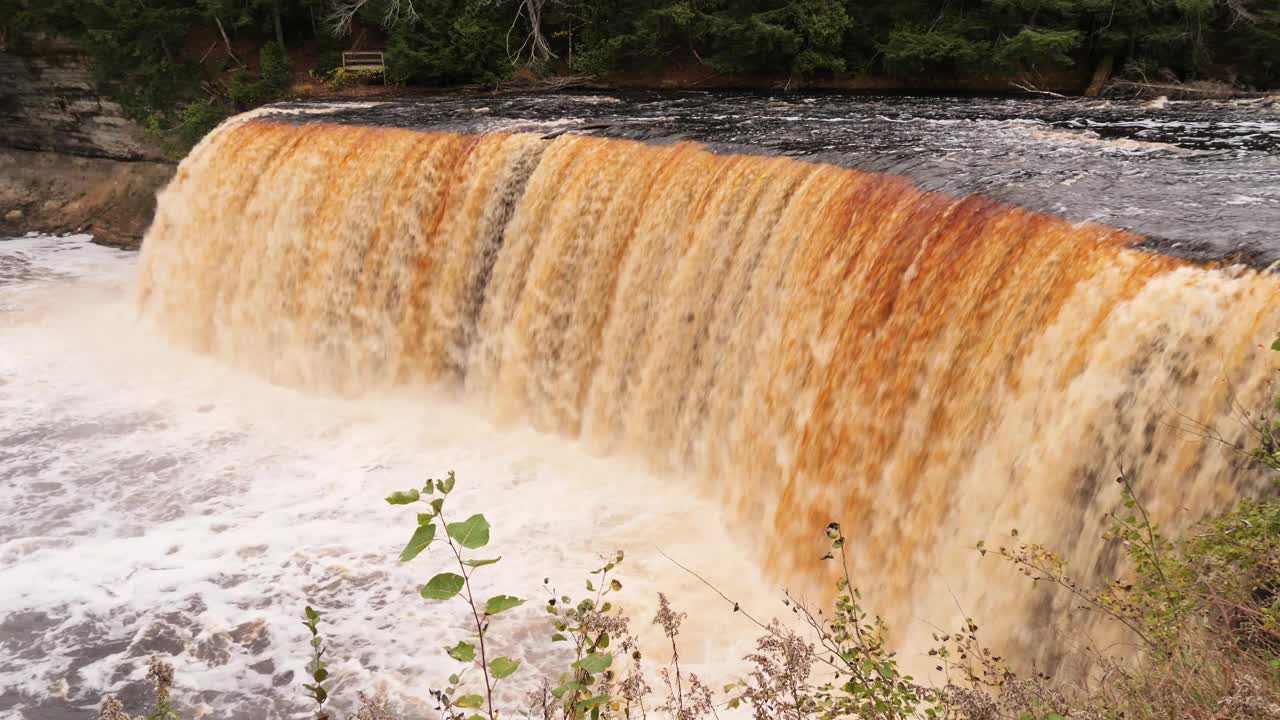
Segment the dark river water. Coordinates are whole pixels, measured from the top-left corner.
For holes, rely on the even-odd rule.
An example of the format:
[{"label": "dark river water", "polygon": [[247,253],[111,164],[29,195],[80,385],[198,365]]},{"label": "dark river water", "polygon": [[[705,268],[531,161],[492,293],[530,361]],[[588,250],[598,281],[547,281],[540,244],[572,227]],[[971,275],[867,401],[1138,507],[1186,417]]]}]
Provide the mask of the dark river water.
[{"label": "dark river water", "polygon": [[1133,230],[1147,236],[1147,244],[1162,251],[1199,259],[1238,259],[1262,266],[1280,259],[1280,107],[1259,102],[1173,102],[1159,108],[1133,102],[1029,98],[927,97],[861,95],[680,92],[594,92],[523,95],[450,95],[371,102],[310,103],[283,107],[307,110],[299,119],[476,132],[586,133],[661,143],[695,139],[722,151],[779,154],[911,177],[922,187],[958,194],[982,193],[1023,206],[1078,220],[1094,221]]}]

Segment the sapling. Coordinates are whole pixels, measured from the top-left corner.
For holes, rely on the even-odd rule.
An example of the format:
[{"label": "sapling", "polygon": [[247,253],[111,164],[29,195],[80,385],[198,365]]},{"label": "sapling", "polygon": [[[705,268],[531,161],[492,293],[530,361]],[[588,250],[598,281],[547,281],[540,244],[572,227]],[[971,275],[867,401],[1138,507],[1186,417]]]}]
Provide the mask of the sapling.
[{"label": "sapling", "polygon": [[[449,522],[446,515],[446,500],[457,484],[455,473],[451,470],[445,479],[428,479],[421,489],[394,492],[385,499],[391,505],[424,504],[428,510],[417,514],[417,526],[400,556],[400,562],[410,562],[435,544],[446,545],[457,570],[435,574],[421,589],[421,597],[432,602],[444,602],[458,598],[465,603],[473,625],[475,642],[463,640],[444,648],[447,655],[461,664],[459,672],[449,675],[447,687],[433,693],[443,713],[451,718],[463,716],[463,710],[476,712],[473,716],[498,720],[499,712],[494,700],[495,689],[501,681],[513,675],[521,666],[521,660],[503,656],[490,658],[488,639],[490,621],[495,616],[524,604],[525,600],[506,594],[492,596],[481,602],[472,587],[472,576],[482,568],[498,563],[502,558],[477,558],[468,553],[489,544],[491,525],[482,514],[474,514],[460,522]],[[464,682],[468,672],[476,669],[481,675],[483,693],[464,692]]]},{"label": "sapling", "polygon": [[303,625],[308,628],[311,635],[310,644],[312,648],[311,659],[306,667],[306,671],[312,681],[303,685],[308,695],[317,705],[315,714],[316,720],[326,720],[330,717],[325,705],[329,697],[328,689],[323,684],[329,675],[326,665],[323,658],[327,651],[318,629],[320,614],[309,605],[305,607]]}]

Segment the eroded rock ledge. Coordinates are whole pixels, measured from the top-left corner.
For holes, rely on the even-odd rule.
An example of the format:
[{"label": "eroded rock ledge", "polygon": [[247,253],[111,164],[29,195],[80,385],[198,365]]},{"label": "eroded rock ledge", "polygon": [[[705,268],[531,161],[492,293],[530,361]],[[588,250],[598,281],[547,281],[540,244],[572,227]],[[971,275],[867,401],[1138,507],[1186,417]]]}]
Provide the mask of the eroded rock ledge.
[{"label": "eroded rock ledge", "polygon": [[154,213],[156,194],[174,174],[176,166],[168,162],[150,161],[129,161],[0,148],[0,236],[18,235],[32,231],[49,233],[72,232],[91,232],[99,243],[128,247],[138,247]]}]

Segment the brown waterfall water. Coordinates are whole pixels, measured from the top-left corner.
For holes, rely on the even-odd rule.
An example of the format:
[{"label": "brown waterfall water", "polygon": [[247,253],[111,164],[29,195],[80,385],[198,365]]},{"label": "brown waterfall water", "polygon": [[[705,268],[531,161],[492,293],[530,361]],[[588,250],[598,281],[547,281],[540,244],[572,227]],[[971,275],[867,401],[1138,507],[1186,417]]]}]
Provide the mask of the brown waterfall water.
[{"label": "brown waterfall water", "polygon": [[962,199],[916,190],[908,180],[783,158],[715,154],[696,144],[656,145],[580,136],[468,135],[312,123],[297,125],[251,120],[224,125],[195,149],[163,196],[145,246],[136,297],[144,316],[182,344],[293,387],[348,395],[426,384],[451,389],[495,418],[574,438],[595,451],[637,457],[725,504],[773,576],[808,593],[820,586],[819,532],[830,520],[843,520],[868,603],[887,617],[903,646],[927,645],[928,622],[947,622],[957,605],[1003,632],[995,640],[1025,651],[1042,651],[1045,612],[1066,610],[1069,601],[1020,583],[1017,574],[972,551],[977,540],[999,543],[1013,529],[1078,561],[1086,575],[1115,562],[1100,538],[1105,512],[1116,503],[1116,462],[1134,470],[1142,497],[1159,520],[1177,529],[1259,487],[1230,451],[1184,430],[1195,421],[1216,428],[1231,442],[1249,442],[1239,414],[1266,405],[1277,360],[1266,347],[1280,325],[1280,282],[1254,270],[1202,266],[1129,247],[1141,238],[1108,227],[1073,223],[976,197]]}]

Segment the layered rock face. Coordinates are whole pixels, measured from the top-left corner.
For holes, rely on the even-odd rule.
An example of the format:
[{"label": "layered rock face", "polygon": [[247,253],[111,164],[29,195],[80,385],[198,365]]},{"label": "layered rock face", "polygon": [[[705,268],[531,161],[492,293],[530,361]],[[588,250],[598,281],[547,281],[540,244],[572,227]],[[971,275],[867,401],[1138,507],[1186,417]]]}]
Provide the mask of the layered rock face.
[{"label": "layered rock face", "polygon": [[72,44],[57,38],[25,38],[18,42],[11,42],[0,51],[0,145],[14,148],[126,160],[161,159],[158,153],[143,141],[137,128],[126,119],[120,106],[101,96],[97,91],[89,58]]},{"label": "layered rock face", "polygon": [[73,45],[56,37],[26,38],[0,46],[0,236],[30,232],[90,232],[102,243],[130,246],[139,244],[154,212],[156,192],[171,179],[175,167],[144,140],[139,129],[125,117],[120,107],[97,92],[90,59]]}]

